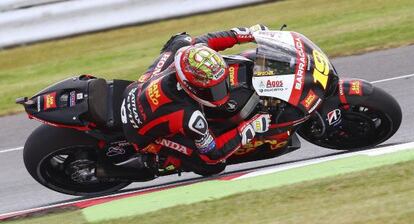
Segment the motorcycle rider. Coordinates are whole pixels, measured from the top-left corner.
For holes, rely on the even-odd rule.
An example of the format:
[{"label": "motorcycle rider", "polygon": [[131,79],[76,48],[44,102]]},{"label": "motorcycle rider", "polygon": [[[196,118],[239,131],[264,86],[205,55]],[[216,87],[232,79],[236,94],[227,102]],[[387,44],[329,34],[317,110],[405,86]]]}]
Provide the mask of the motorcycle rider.
[{"label": "motorcycle rider", "polygon": [[[238,127],[216,136],[211,132],[203,112],[203,107],[216,107],[226,103],[229,97],[229,77],[228,67],[221,55],[216,52],[232,47],[236,44],[246,43],[255,41],[252,34],[257,30],[266,30],[265,26],[257,25],[250,28],[234,28],[228,31],[210,33],[194,38],[185,33],[181,33],[174,36],[164,45],[160,55],[139,80],[130,85],[125,91],[121,110],[124,132],[128,140],[133,144],[137,151],[157,153],[164,146],[173,146],[179,151],[193,157],[197,157],[207,164],[216,164],[222,162],[241,146],[253,139],[256,133],[262,133],[268,130],[271,115],[265,114],[257,114],[250,119],[241,123]],[[178,134],[183,135],[188,141],[184,145],[176,142],[173,137]],[[197,150],[192,152],[191,148]]]}]

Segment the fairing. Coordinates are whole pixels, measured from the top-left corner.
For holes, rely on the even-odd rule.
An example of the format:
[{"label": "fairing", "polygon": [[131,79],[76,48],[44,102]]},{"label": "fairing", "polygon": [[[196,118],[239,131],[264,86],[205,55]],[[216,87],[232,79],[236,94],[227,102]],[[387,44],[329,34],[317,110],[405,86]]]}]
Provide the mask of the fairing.
[{"label": "fairing", "polygon": [[333,92],[337,82],[337,75],[333,66],[321,49],[304,36],[296,32],[278,31],[261,31],[254,34],[255,39],[258,45],[256,52],[256,58],[252,83],[254,88],[259,96],[264,96],[276,98],[287,102],[294,106],[296,106],[306,113],[311,113],[323,102],[324,98]]},{"label": "fairing", "polygon": [[87,128],[90,123],[81,117],[88,112],[89,105],[88,104],[88,93],[90,80],[95,79],[95,77],[81,76],[77,77],[69,78],[48,87],[36,94],[32,97],[24,104],[26,112],[28,113],[29,117],[54,126],[67,127],[71,127],[82,130]]}]

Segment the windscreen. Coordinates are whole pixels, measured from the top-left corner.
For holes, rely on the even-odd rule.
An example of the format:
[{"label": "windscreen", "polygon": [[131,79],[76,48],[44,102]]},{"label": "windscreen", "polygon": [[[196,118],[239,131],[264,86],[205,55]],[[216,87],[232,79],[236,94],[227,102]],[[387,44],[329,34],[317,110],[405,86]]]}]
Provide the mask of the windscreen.
[{"label": "windscreen", "polygon": [[294,46],[289,43],[284,42],[283,40],[288,38],[286,33],[273,32],[268,32],[267,31],[268,35],[261,35],[255,36],[257,44],[258,44],[257,53],[254,69],[254,76],[262,76],[277,75],[294,74],[295,70],[296,58],[296,51]]},{"label": "windscreen", "polygon": [[[260,31],[253,34],[257,44],[256,55],[256,59],[253,71],[253,75],[252,84],[259,96],[267,96],[277,98],[296,106],[310,94],[318,96],[319,98],[324,96],[328,89],[330,76],[336,74],[331,63],[324,53],[312,42],[304,36],[296,32],[282,31]],[[311,110],[308,106],[310,103],[306,104],[306,110]]]}]

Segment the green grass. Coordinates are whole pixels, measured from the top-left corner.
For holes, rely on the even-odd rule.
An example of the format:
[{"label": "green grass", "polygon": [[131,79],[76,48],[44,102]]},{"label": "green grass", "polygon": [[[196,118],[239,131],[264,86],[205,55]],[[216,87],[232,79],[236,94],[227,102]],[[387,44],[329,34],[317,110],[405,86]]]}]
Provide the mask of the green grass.
[{"label": "green grass", "polygon": [[83,217],[80,210],[76,210],[78,211],[57,212],[52,214],[39,214],[41,215],[25,219],[21,218],[16,220],[3,222],[5,223],[18,224],[18,223],[33,224],[52,224],[56,223],[61,224],[80,224],[87,223],[85,219]]},{"label": "green grass", "polygon": [[223,223],[315,223],[321,224],[342,223],[376,223],[380,224],[387,223],[411,223],[414,219],[414,162],[409,162],[402,164],[382,167],[336,177],[300,183],[258,192],[253,192],[231,196],[220,200],[209,201],[190,205],[186,205],[160,210],[146,215],[115,220],[101,223],[114,224],[138,223],[142,224],[171,223],[189,224],[196,223],[210,224]]},{"label": "green grass", "polygon": [[[376,223],[380,224],[387,223],[411,224],[414,219],[414,161],[406,162],[333,177],[299,183],[262,191],[257,191],[239,194],[217,200],[203,202],[164,209],[139,216],[113,220],[99,223],[106,224],[125,224],[129,223],[152,224],[177,223],[181,224],[208,223],[300,223],[362,223],[366,224]],[[19,220],[5,223],[13,224],[30,223],[66,223],[87,223],[82,219],[79,211],[24,220]]]},{"label": "green grass", "polygon": [[[135,79],[144,72],[158,54],[161,47],[172,34],[182,31],[186,31],[193,35],[199,35],[207,32],[227,29],[237,26],[248,26],[258,23],[265,24],[272,28],[277,29],[284,23],[289,25],[288,29],[303,33],[319,45],[331,56],[355,54],[373,50],[413,44],[414,40],[414,0],[396,0],[392,1],[378,0],[343,0],[339,1],[321,0],[306,1],[302,0],[295,1],[284,1],[177,19],[103,32],[0,51],[0,115],[22,111],[21,107],[14,104],[15,98],[22,96],[30,96],[46,86],[66,77],[78,74],[90,73],[107,78]],[[231,50],[226,53],[235,53],[247,47],[254,47],[254,45],[248,45]]]}]

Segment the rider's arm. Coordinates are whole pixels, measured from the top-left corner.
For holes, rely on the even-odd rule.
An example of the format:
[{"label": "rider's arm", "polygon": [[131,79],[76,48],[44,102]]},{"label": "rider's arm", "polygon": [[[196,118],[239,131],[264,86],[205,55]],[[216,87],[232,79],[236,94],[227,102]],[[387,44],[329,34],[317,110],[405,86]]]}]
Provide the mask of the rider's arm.
[{"label": "rider's arm", "polygon": [[171,37],[163,47],[160,54],[157,58],[147,70],[139,79],[140,82],[144,82],[154,75],[159,73],[169,67],[173,63],[175,54],[181,47],[202,43],[207,45],[211,48],[217,51],[226,50],[224,49],[230,48],[237,44],[245,43],[254,41],[252,33],[258,30],[264,30],[268,29],[264,26],[259,24],[248,28],[234,28],[230,30],[226,31],[217,32],[209,33],[193,38],[189,35],[184,32],[183,33],[179,33]]},{"label": "rider's arm", "polygon": [[227,158],[241,146],[246,144],[254,138],[256,132],[260,132],[259,128],[264,130],[261,131],[266,131],[270,121],[270,117],[267,115],[258,115],[247,121],[241,123],[237,127],[219,135],[220,136],[214,136],[209,129],[208,124],[203,114],[199,110],[195,110],[192,114],[184,131],[185,131],[186,135],[194,139],[194,141],[201,158],[207,163],[217,163]]},{"label": "rider's arm", "polygon": [[252,42],[254,41],[253,32],[259,30],[268,30],[265,26],[259,24],[248,28],[243,27],[239,28],[234,28],[230,30],[226,31],[222,31],[209,33],[194,38],[193,43],[194,44],[202,43],[207,45],[211,48],[217,51],[221,51],[232,47],[237,44]]}]

